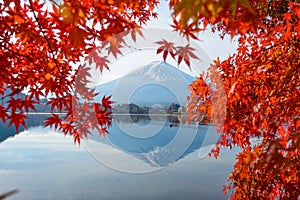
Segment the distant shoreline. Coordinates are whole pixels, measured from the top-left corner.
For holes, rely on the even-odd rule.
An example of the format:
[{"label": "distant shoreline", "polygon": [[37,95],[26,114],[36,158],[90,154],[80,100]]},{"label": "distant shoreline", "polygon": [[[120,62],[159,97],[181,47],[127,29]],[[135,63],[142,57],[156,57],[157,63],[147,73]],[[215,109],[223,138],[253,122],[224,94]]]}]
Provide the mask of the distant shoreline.
[{"label": "distant shoreline", "polygon": [[[112,113],[111,116],[120,117],[130,116],[131,117],[169,117],[174,118],[172,117],[178,118],[181,120],[176,122],[177,123],[175,124],[180,123],[186,124],[187,123],[183,123],[186,121],[188,114],[186,113],[165,113],[167,114],[161,113],[142,114],[132,113],[133,114],[127,113]],[[54,114],[59,115],[65,115],[68,113],[60,112],[53,112],[55,113],[47,112],[30,112],[26,113],[23,114],[27,115],[50,115]],[[208,123],[195,122],[191,122],[187,124],[192,124],[193,124],[209,126],[216,126],[216,124]],[[176,121],[170,121],[169,122],[173,123]]]},{"label": "distant shoreline", "polygon": [[[129,113],[113,113],[110,115],[115,116],[113,115],[118,116],[187,116],[187,115],[185,112],[184,114],[176,113],[158,114],[160,113],[154,114],[156,113],[152,114],[143,114],[131,113],[133,114]],[[51,115],[52,114],[56,114],[61,115],[66,114],[68,113],[61,112],[57,113],[59,112],[52,113],[48,112],[27,112],[29,113],[25,113],[23,114],[30,115],[47,115],[47,114]],[[11,114],[9,111],[7,114]]]}]

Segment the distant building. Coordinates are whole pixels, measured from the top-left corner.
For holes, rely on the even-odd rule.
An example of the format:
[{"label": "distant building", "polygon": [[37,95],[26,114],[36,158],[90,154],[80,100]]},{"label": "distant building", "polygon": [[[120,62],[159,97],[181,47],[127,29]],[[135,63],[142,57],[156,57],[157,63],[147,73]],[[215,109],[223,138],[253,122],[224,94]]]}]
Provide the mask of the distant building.
[{"label": "distant building", "polygon": [[185,106],[180,106],[178,109],[178,113],[186,113],[186,109]]}]

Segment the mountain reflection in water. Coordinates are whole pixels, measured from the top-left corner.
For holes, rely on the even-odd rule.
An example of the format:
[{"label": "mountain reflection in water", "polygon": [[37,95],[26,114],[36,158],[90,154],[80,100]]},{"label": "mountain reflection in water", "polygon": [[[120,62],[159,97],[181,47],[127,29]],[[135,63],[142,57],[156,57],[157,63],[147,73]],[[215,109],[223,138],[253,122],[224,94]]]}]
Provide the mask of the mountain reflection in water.
[{"label": "mountain reflection in water", "polygon": [[[40,123],[32,123],[28,130],[12,137],[8,138],[0,144],[0,194],[16,188],[20,191],[10,199],[146,199],[226,199],[222,193],[222,186],[225,182],[229,173],[232,169],[235,156],[238,150],[228,151],[223,151],[218,159],[209,158],[199,159],[199,149],[210,147],[211,141],[204,137],[208,127],[200,126],[195,129],[195,125],[178,124],[170,128],[171,121],[166,121],[158,133],[149,137],[138,136],[138,132],[132,135],[123,130],[131,129],[132,130],[149,129],[149,124],[153,127],[162,125],[163,121],[158,121],[139,118],[133,125],[131,121],[115,120],[106,139],[93,134],[80,146],[74,145],[72,137],[64,135],[42,127],[34,127]],[[185,138],[179,138],[176,144],[177,148],[168,148],[168,145],[172,144],[177,136],[180,129],[184,135],[194,131],[193,140],[187,142],[188,146],[182,149],[178,144]],[[134,166],[139,170],[144,166],[147,172],[157,168],[163,168],[163,170],[147,173],[134,174],[130,173],[122,173],[128,169],[134,170]],[[12,130],[8,131],[3,126],[0,130],[0,135],[8,134],[13,135]],[[111,168],[110,165],[119,167],[119,169]]]},{"label": "mountain reflection in water", "polygon": [[95,144],[95,141],[110,145],[147,163],[153,167],[165,167],[174,162],[203,147],[210,148],[216,141],[218,136],[215,130],[215,127],[211,127],[203,125],[196,126],[195,124],[180,124],[180,121],[177,116],[169,116],[165,121],[158,117],[152,117],[152,121],[144,116],[141,117],[132,115],[130,120],[128,116],[120,116],[115,118],[113,125],[109,130],[111,134],[107,135],[106,139],[99,137],[95,134],[89,137],[89,140],[84,142],[90,152],[95,155],[98,151],[102,155]]}]

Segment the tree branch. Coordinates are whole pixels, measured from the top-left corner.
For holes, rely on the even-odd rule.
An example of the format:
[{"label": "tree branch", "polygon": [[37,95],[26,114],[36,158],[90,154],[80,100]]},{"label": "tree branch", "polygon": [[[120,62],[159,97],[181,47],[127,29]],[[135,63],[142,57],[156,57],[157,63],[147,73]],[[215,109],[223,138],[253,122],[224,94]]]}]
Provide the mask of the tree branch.
[{"label": "tree branch", "polygon": [[27,59],[33,64],[38,67],[41,67],[33,61],[30,56],[22,54],[21,54],[18,52],[16,52],[10,49],[3,44],[0,44],[0,46],[4,48],[4,49],[17,56],[22,57]]},{"label": "tree branch", "polygon": [[[52,47],[50,42],[43,31],[43,29],[35,13],[34,6],[33,8],[32,0],[29,0],[30,6],[32,10],[33,14],[34,17],[38,25],[39,29],[40,29],[43,36],[43,37],[47,43],[48,46],[50,50],[50,52],[52,56],[57,69],[58,69],[59,73],[60,72],[60,71],[56,58],[55,60],[54,51]],[[66,76],[62,73],[60,73],[63,76],[61,77],[65,77]],[[52,0],[51,2],[53,2]]]},{"label": "tree branch", "polygon": [[0,200],[3,200],[12,195],[18,192],[18,190],[16,189],[11,191],[10,191],[4,194],[0,195]]}]

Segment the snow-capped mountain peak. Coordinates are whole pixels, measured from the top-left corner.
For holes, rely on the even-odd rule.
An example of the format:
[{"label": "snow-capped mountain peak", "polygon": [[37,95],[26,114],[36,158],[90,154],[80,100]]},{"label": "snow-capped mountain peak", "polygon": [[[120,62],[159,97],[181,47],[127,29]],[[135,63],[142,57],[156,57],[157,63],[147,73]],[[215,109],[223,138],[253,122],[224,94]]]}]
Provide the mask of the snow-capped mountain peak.
[{"label": "snow-capped mountain peak", "polygon": [[133,71],[126,75],[126,76],[130,76],[139,77],[140,79],[144,79],[161,82],[161,81],[172,80],[179,80],[177,79],[183,77],[189,80],[190,81],[195,79],[191,76],[183,72],[177,68],[163,61],[154,61],[144,66],[139,67]]},{"label": "snow-capped mountain peak", "polygon": [[[188,85],[192,83],[195,79],[193,76],[189,75],[177,68],[163,61],[155,61],[146,65],[139,67],[120,78],[115,80],[98,86],[97,89],[102,95],[112,95],[112,100],[118,104],[129,103],[135,103],[141,105],[147,105],[147,106],[156,104],[169,105],[174,102],[184,105],[187,97],[190,93],[188,89]],[[103,97],[101,96],[99,100]]]}]

